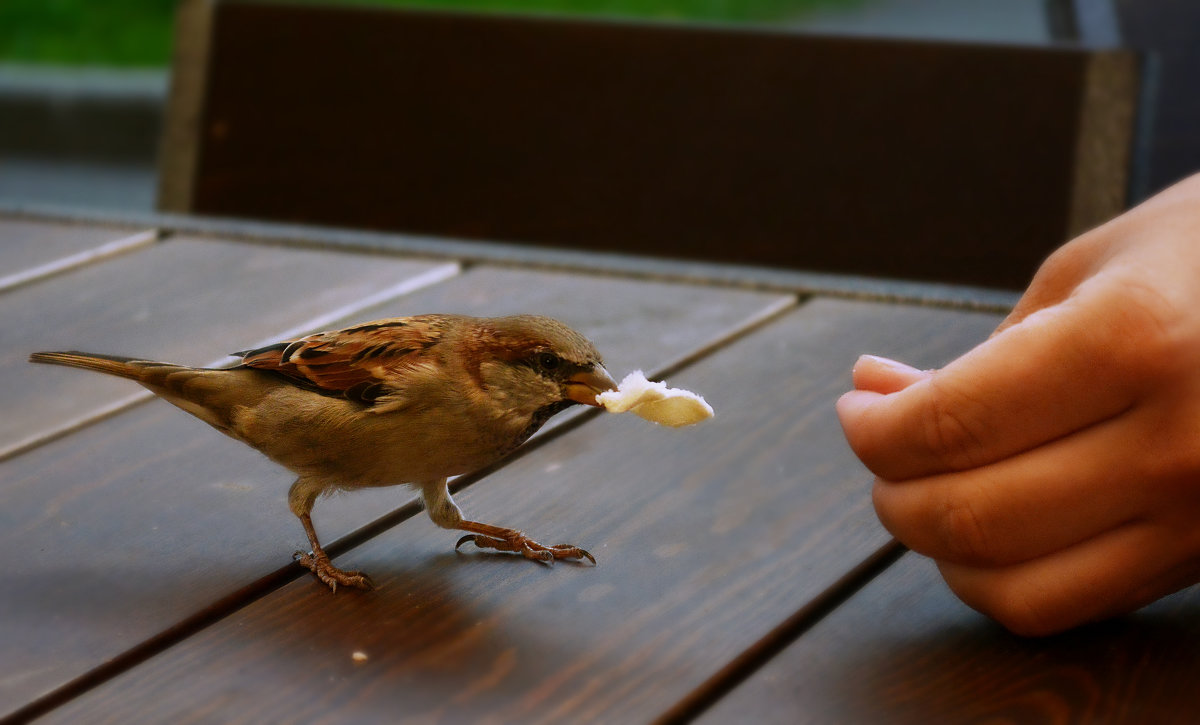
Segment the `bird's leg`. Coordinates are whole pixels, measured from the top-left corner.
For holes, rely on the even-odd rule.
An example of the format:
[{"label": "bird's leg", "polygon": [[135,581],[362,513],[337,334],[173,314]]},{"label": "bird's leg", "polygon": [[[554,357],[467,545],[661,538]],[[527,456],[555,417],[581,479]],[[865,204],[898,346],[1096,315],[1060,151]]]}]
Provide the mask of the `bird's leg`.
[{"label": "bird's leg", "polygon": [[319,543],[309,514],[299,516],[310,542],[312,549],[311,554],[296,550],[294,557],[298,563],[311,571],[321,581],[328,585],[335,594],[339,586],[351,586],[363,589],[372,589],[372,584],[369,578],[361,572],[355,571],[345,571],[334,566],[328,556]]},{"label": "bird's leg", "polygon": [[322,487],[314,482],[302,478],[295,482],[289,492],[289,506],[299,519],[310,542],[311,553],[296,551],[293,556],[298,563],[308,569],[321,581],[330,587],[335,594],[339,586],[351,586],[363,589],[372,589],[372,584],[369,577],[359,571],[345,571],[334,566],[329,557],[320,544],[311,517],[311,510]]},{"label": "bird's leg", "polygon": [[525,558],[545,563],[552,563],[557,559],[586,559],[595,564],[595,558],[584,549],[568,544],[560,544],[549,546],[538,543],[517,530],[466,520],[450,495],[445,480],[422,486],[422,492],[428,514],[434,523],[443,528],[462,530],[471,533],[460,538],[455,547],[456,551],[465,542],[473,542],[477,547],[521,553]]},{"label": "bird's leg", "polygon": [[488,548],[504,551],[519,552],[526,558],[551,564],[555,559],[586,559],[595,564],[595,558],[586,550],[570,544],[543,545],[529,538],[518,530],[464,520],[456,528],[474,533],[461,537],[455,547],[456,551],[463,543],[472,542],[479,548]]}]

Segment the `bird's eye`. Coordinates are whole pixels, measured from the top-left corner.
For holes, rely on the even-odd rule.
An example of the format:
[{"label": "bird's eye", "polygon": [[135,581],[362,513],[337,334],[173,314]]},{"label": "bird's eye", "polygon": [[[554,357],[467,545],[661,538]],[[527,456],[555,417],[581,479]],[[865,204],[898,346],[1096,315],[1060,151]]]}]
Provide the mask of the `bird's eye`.
[{"label": "bird's eye", "polygon": [[538,367],[546,371],[551,371],[557,369],[561,363],[561,359],[555,354],[547,352],[542,352],[537,354],[535,360]]}]

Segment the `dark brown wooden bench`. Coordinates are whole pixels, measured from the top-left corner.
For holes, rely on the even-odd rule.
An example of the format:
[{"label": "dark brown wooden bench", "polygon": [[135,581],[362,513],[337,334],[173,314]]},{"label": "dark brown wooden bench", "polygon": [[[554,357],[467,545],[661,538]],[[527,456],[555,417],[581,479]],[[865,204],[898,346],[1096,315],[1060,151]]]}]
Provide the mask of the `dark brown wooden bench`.
[{"label": "dark brown wooden bench", "polygon": [[1048,250],[1124,208],[1137,78],[1137,58],[1126,52],[825,37],[755,29],[285,5],[226,0],[183,2],[160,197],[164,210],[843,272],[1021,288]]}]

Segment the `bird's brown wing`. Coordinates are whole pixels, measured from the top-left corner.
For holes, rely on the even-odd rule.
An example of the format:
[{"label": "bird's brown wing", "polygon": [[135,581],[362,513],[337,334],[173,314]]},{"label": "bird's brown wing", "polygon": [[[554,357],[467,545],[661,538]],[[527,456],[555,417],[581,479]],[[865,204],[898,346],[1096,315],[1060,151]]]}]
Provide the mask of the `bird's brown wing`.
[{"label": "bird's brown wing", "polygon": [[319,333],[302,338],[235,353],[243,359],[243,366],[275,373],[302,387],[326,394],[337,395],[368,404],[393,391],[389,385],[399,370],[420,364],[425,357],[424,353],[441,339],[447,326],[445,316],[432,315],[379,320],[339,330]]}]

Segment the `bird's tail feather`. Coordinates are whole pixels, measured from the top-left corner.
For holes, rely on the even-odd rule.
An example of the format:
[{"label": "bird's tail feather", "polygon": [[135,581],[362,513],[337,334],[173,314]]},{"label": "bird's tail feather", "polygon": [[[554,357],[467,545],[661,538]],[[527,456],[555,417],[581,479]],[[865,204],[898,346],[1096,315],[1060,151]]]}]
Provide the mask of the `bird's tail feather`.
[{"label": "bird's tail feather", "polygon": [[58,352],[37,352],[30,355],[30,362],[65,366],[89,370],[132,380],[169,399],[173,395],[191,398],[186,389],[200,378],[206,378],[221,371],[121,356],[70,351]]},{"label": "bird's tail feather", "polygon": [[129,357],[89,353],[74,351],[63,351],[61,352],[35,352],[28,357],[30,362],[65,366],[85,369],[139,381],[143,378],[146,366],[161,364]]},{"label": "bird's tail feather", "polygon": [[169,402],[225,432],[230,433],[229,412],[240,396],[245,397],[250,392],[226,384],[230,370],[198,368],[121,356],[66,351],[62,352],[38,352],[30,355],[30,362],[57,365],[85,369],[133,380]]}]

